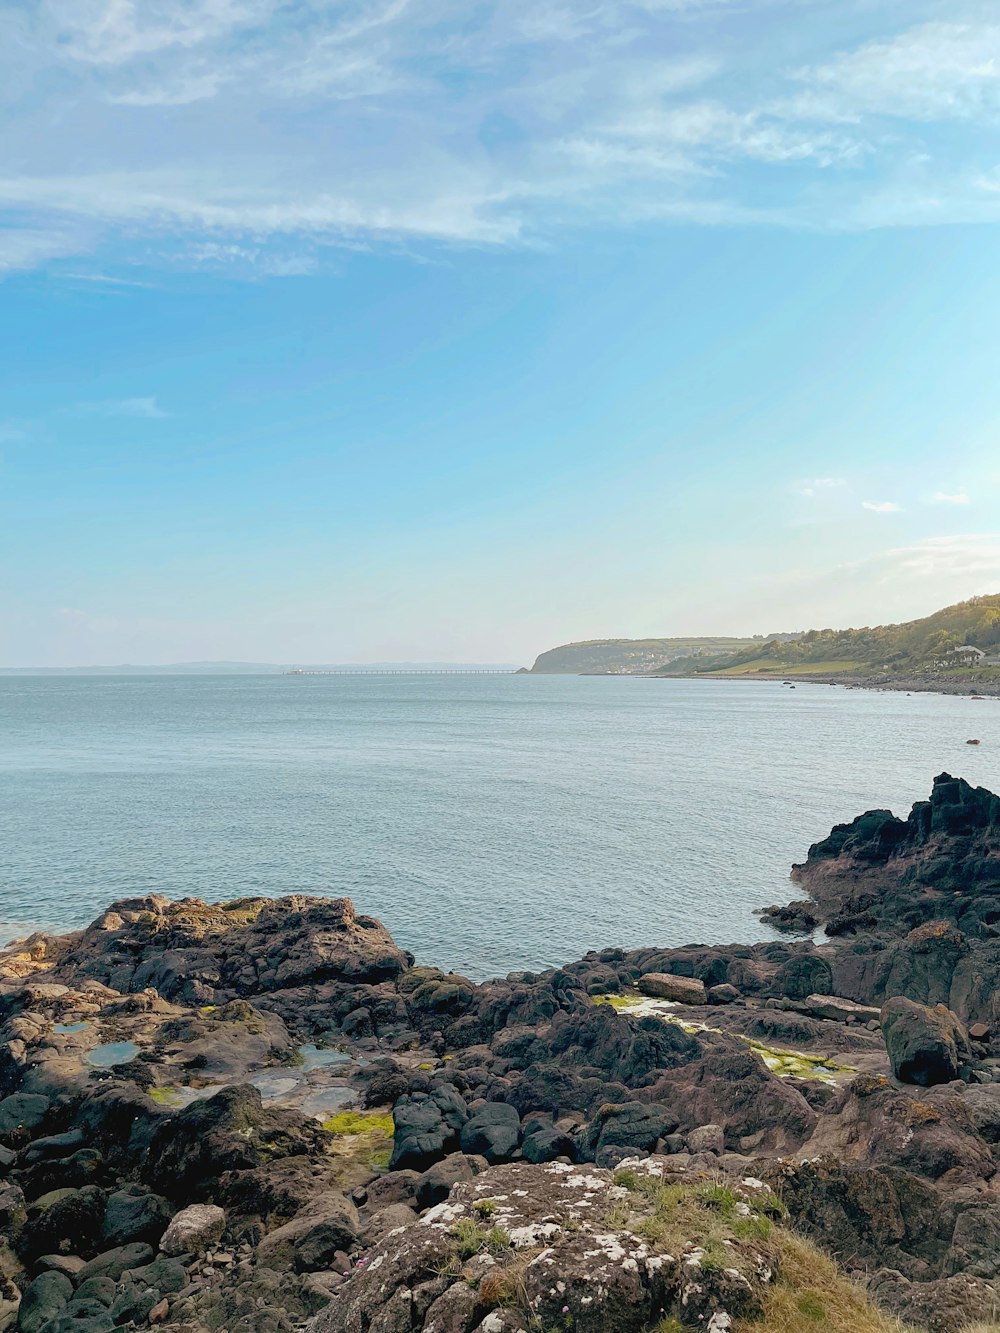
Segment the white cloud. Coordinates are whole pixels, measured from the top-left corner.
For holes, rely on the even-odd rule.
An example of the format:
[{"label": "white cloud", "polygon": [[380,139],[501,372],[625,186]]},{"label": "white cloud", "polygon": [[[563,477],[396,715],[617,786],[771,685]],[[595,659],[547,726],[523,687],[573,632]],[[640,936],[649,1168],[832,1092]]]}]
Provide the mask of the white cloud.
[{"label": "white cloud", "polygon": [[871,512],[883,514],[897,512],[901,512],[901,506],[895,502],[889,501],[866,501],[862,501],[862,508]]},{"label": "white cloud", "polygon": [[926,121],[975,118],[1000,112],[1000,25],[972,22],[927,22],[884,40],[871,41],[822,63],[800,70],[797,77],[810,91],[798,105],[798,112],[814,116],[853,120],[866,113]]},{"label": "white cloud", "polygon": [[953,493],[948,493],[941,491],[936,491],[933,496],[934,503],[940,503],[956,505],[967,505],[971,502],[968,494],[964,491]]}]

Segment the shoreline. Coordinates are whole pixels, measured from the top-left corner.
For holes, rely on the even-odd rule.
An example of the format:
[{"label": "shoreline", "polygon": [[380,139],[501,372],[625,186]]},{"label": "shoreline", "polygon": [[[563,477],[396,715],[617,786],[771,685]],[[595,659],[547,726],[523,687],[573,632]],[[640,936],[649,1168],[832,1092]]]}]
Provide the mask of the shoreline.
[{"label": "shoreline", "polygon": [[824,673],[783,675],[779,673],[722,673],[700,674],[694,672],[669,676],[646,675],[644,679],[665,680],[677,679],[708,681],[719,680],[761,683],[821,684],[875,692],[926,693],[972,698],[993,699],[1000,698],[1000,680],[975,684],[971,678],[928,679],[919,677],[912,679],[897,679],[874,676],[845,675]]},{"label": "shoreline", "polygon": [[[353,1333],[402,1308],[394,1329],[494,1333],[531,1327],[644,1333],[667,1315],[680,1327],[731,1328],[749,1283],[762,1310],[772,1295],[773,1248],[813,1239],[859,1278],[879,1274],[868,1295],[925,1333],[962,1333],[996,1306],[995,1216],[1000,1178],[1000,937],[990,922],[995,894],[989,855],[1000,833],[1000,797],[942,774],[905,822],[876,809],[832,830],[793,871],[813,917],[830,938],[779,937],[755,943],[595,949],[574,962],[479,983],[417,960],[348,899],[246,897],[215,904],[150,895],[114,901],[83,931],[35,936],[27,948],[0,950],[0,1164],[4,1169],[0,1333],[112,1333],[119,1325],[175,1333],[231,1328],[263,1333]],[[934,1215],[935,1228],[899,1226],[905,1214]],[[754,1217],[754,1199],[773,1196],[772,1218]],[[701,1261],[711,1243],[737,1265]],[[665,1187],[665,1212],[647,1205]]]}]

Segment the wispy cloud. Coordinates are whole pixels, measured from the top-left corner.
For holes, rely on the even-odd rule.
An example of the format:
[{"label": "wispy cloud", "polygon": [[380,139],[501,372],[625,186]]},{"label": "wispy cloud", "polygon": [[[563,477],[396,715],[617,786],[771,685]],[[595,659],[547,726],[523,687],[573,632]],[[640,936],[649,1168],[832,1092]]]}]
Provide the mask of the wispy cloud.
[{"label": "wispy cloud", "polygon": [[821,494],[845,487],[847,483],[845,478],[839,477],[818,477],[800,481],[795,488],[798,494],[804,497],[811,498]]},{"label": "wispy cloud", "polygon": [[949,504],[954,505],[968,505],[970,502],[970,497],[965,491],[961,491],[953,493],[948,493],[939,490],[935,492],[932,498],[935,503]]},{"label": "wispy cloud", "polygon": [[997,162],[985,153],[983,129],[1000,116],[1000,24],[988,21],[978,0],[953,0],[947,22],[926,22],[931,0],[871,0],[850,44],[832,47],[817,0],[600,0],[587,7],[561,0],[520,0],[469,7],[458,0],[306,0],[291,6],[276,0],[26,0],[0,14],[0,86],[5,105],[5,142],[0,148],[0,271],[37,267],[104,250],[141,246],[155,261],[181,263],[200,245],[240,248],[242,265],[263,275],[298,272],[302,265],[270,250],[294,245],[314,263],[325,245],[413,242],[498,246],[524,243],[568,225],[690,222],[822,227],[878,226],[1000,217]]},{"label": "wispy cloud", "polygon": [[901,512],[901,507],[898,503],[890,501],[876,501],[866,500],[862,502],[862,508],[871,512],[882,514]]},{"label": "wispy cloud", "polygon": [[146,396],[78,403],[77,410],[83,413],[104,415],[111,417],[127,417],[149,419],[163,419],[169,414],[160,407],[155,397]]},{"label": "wispy cloud", "polygon": [[[922,23],[888,38],[871,41],[798,72],[797,78],[809,91],[796,107],[798,113],[838,120],[854,120],[868,112],[901,120],[929,121],[979,118],[1000,112],[1000,25],[975,21],[973,6],[967,6],[970,17],[967,21]],[[963,5],[953,7],[960,15]]]}]

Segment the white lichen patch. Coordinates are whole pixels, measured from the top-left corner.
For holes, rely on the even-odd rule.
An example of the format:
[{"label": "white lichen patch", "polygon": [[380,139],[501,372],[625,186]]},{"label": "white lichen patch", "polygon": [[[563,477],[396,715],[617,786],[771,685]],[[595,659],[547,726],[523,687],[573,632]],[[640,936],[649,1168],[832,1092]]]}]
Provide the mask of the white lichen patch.
[{"label": "white lichen patch", "polygon": [[429,1209],[419,1220],[419,1225],[446,1225],[465,1215],[466,1211],[462,1204],[451,1203],[447,1200]]},{"label": "white lichen patch", "polygon": [[559,1233],[561,1229],[558,1223],[549,1222],[547,1223],[537,1223],[511,1228],[508,1232],[512,1246],[516,1249],[524,1249],[533,1247],[541,1243],[553,1240]]}]

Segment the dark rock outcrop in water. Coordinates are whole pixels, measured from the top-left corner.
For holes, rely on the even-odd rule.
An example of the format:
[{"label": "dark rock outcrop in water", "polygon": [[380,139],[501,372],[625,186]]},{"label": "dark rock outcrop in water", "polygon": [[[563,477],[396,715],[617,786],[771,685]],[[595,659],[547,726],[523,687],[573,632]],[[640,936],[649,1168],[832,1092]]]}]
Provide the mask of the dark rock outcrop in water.
[{"label": "dark rock outcrop in water", "polygon": [[508,1333],[530,1326],[643,1333],[663,1319],[718,1331],[766,1317],[786,1260],[798,1271],[805,1262],[782,1218],[865,1276],[876,1299],[935,1333],[953,1333],[992,1310],[1000,1284],[1000,1052],[992,1043],[1000,954],[990,906],[997,898],[998,798],[945,777],[906,822],[879,811],[834,831],[795,872],[832,939],[601,951],[556,969],[482,983],[415,964],[382,927],[342,899],[247,900],[216,906],[151,897],[116,903],[85,932],[32,936],[0,956],[0,1333],[109,1333],[120,1327],[287,1333],[317,1316],[316,1333]]}]

